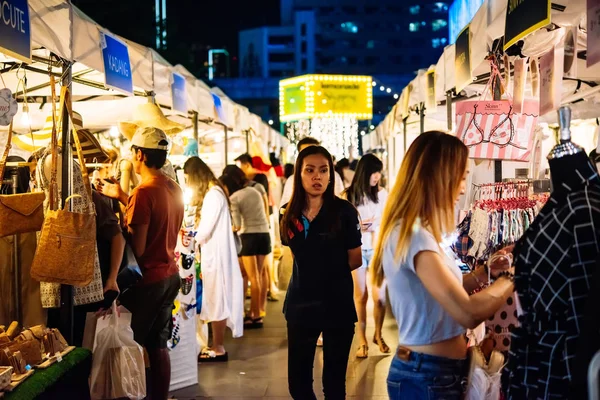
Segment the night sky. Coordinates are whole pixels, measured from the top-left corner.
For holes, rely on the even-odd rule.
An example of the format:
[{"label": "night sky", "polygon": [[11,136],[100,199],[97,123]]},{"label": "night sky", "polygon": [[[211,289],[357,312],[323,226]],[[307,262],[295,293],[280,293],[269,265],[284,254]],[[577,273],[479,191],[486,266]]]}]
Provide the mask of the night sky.
[{"label": "night sky", "polygon": [[[237,74],[237,63],[234,58],[237,54],[238,34],[240,30],[262,26],[279,24],[279,0],[259,0],[255,1],[239,0],[167,0],[168,35],[168,49],[159,51],[172,64],[182,64],[199,76],[204,74],[202,70],[207,57],[208,48],[227,48],[232,56],[232,72]],[[73,0],[73,4],[81,9],[99,24],[115,33],[138,43],[155,48],[154,29],[154,8],[155,0]]]}]

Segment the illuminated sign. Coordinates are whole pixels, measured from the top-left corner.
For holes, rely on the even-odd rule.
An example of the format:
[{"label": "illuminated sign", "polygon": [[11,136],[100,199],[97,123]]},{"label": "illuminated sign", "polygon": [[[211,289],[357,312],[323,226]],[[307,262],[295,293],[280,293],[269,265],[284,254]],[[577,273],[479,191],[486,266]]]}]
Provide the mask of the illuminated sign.
[{"label": "illuminated sign", "polygon": [[449,9],[448,21],[450,41],[451,44],[455,42],[459,35],[470,22],[484,2],[484,0],[455,0]]},{"label": "illuminated sign", "polygon": [[0,52],[24,62],[31,63],[31,33],[29,9],[27,0],[5,0],[0,2]]},{"label": "illuminated sign", "polygon": [[352,117],[358,120],[372,120],[373,101],[372,88],[372,78],[368,76],[320,75],[306,75],[280,81],[279,90],[280,112],[280,121],[286,122],[319,117]]}]

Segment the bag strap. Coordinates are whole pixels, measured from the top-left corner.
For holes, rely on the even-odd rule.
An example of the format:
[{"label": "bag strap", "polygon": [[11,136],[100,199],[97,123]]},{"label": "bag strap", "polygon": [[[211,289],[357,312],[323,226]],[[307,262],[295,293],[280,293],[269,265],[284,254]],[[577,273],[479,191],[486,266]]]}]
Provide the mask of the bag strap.
[{"label": "bag strap", "polygon": [[[75,144],[79,161],[79,164],[83,179],[85,187],[89,197],[90,205],[92,202],[92,195],[91,182],[88,174],[82,147],[81,144],[79,134],[75,125],[74,120],[73,113],[70,101],[65,101],[65,105],[69,115],[71,122],[71,126],[73,133],[73,137]],[[67,87],[63,85],[62,92],[66,95],[63,97],[69,97],[70,93]]]},{"label": "bag strap", "polygon": [[11,147],[12,136],[13,130],[13,120],[11,120],[11,122],[9,126],[8,136],[7,137],[7,141],[4,152],[0,161],[0,182],[1,184],[3,178],[4,172],[6,165],[7,160]]},{"label": "bag strap", "polygon": [[[58,191],[57,177],[58,161],[58,141],[56,111],[56,93],[55,80],[54,76],[50,73],[51,101],[51,114],[52,122],[51,145],[51,175],[49,187],[49,198],[50,196],[49,206],[51,210],[56,210],[58,207],[56,203],[56,199]],[[62,113],[63,102],[61,98],[60,112]]]}]

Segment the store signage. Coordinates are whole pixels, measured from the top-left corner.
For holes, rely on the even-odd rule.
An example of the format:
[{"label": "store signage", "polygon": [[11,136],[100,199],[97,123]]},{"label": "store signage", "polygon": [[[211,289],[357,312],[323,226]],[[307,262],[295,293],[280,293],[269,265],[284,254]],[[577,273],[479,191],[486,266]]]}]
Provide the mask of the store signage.
[{"label": "store signage", "polygon": [[18,103],[14,98],[10,89],[5,88],[0,90],[0,126],[8,126],[16,114],[18,110]]},{"label": "store signage", "polygon": [[587,66],[588,68],[594,65],[600,61],[600,0],[587,0]]},{"label": "store signage", "polygon": [[129,95],[133,95],[133,84],[131,67],[127,44],[114,36],[104,31],[100,31],[100,43],[102,51],[104,63],[105,86],[112,89],[117,90]]},{"label": "store signage", "polygon": [[332,118],[347,117],[359,120],[368,120],[372,118],[373,101],[372,96],[373,89],[371,76],[317,75],[306,75],[280,81],[279,90],[280,112],[280,121],[287,122],[315,118]]},{"label": "store signage", "polygon": [[187,105],[187,101],[186,82],[185,77],[177,73],[173,72],[172,75],[171,91],[172,97],[172,106],[174,110],[187,115],[188,109]]},{"label": "store signage", "polygon": [[562,47],[555,46],[553,49],[540,58],[539,66],[540,86],[540,115],[544,115],[559,108],[561,103],[562,85],[564,62],[564,51]]},{"label": "store signage", "polygon": [[29,9],[27,0],[0,0],[0,52],[24,62],[31,63],[31,33]]},{"label": "store signage", "polygon": [[470,52],[470,32],[469,25],[462,31],[459,35],[456,41],[455,48],[455,88],[457,94],[472,83]]},{"label": "store signage", "polygon": [[551,0],[508,0],[505,25],[504,49],[507,49],[529,34],[544,26],[550,24],[551,20]]},{"label": "store signage", "polygon": [[436,78],[435,69],[431,69],[433,70],[428,71],[426,75],[426,108],[431,110],[435,109],[437,105],[436,98],[436,93],[435,89],[436,83]]},{"label": "store signage", "polygon": [[522,113],[525,94],[525,86],[527,74],[527,58],[517,58],[514,62],[514,75],[513,98],[513,108],[516,113]]}]

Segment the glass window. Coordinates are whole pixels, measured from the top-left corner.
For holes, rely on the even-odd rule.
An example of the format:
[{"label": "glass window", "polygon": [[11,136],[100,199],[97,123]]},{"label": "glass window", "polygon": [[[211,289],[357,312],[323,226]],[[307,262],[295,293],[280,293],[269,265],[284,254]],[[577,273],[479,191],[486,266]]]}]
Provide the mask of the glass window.
[{"label": "glass window", "polygon": [[303,40],[301,44],[301,51],[302,53],[306,53],[307,51],[307,45],[306,41]]},{"label": "glass window", "polygon": [[410,14],[415,15],[419,14],[420,10],[420,6],[418,5],[413,5],[415,6],[410,6],[409,9]]},{"label": "glass window", "polygon": [[416,54],[411,57],[411,62],[414,64],[420,65],[421,63],[421,56]]},{"label": "glass window", "polygon": [[306,24],[302,24],[301,27],[301,34],[302,36],[306,36],[307,34],[307,26]]},{"label": "glass window", "polygon": [[432,39],[432,47],[435,48],[439,48],[441,45],[441,40],[439,38],[436,38]]},{"label": "glass window", "polygon": [[434,31],[438,31],[446,27],[447,25],[447,21],[443,19],[432,20],[432,30]]},{"label": "glass window", "polygon": [[348,57],[348,64],[351,65],[356,65],[358,62],[358,58],[356,57]]},{"label": "glass window", "polygon": [[358,33],[358,27],[355,23],[351,22],[343,22],[345,23],[341,23],[340,26],[342,32],[351,33]]},{"label": "glass window", "polygon": [[346,7],[342,7],[342,11],[346,14],[351,14],[353,15],[357,13],[357,9],[356,7],[344,6]]},{"label": "glass window", "polygon": [[366,47],[369,49],[374,49],[375,47],[375,41],[373,40],[369,40],[368,42],[367,40]]},{"label": "glass window", "polygon": [[365,8],[365,12],[368,14],[373,14],[377,12],[378,8],[379,7],[373,6],[368,6],[366,7]]},{"label": "glass window", "polygon": [[409,24],[409,31],[412,32],[418,32],[419,30],[420,24],[417,22],[413,22]]},{"label": "glass window", "polygon": [[368,65],[374,65],[378,63],[379,61],[379,57],[373,56],[369,56],[365,58],[365,64]]},{"label": "glass window", "polygon": [[390,57],[391,62],[395,64],[402,64],[403,62],[403,56],[399,55],[394,56]]},{"label": "glass window", "polygon": [[329,15],[333,13],[334,11],[334,7],[321,7],[319,10],[320,14],[323,15]]},{"label": "glass window", "polygon": [[306,71],[307,69],[307,61],[306,59],[302,59],[301,64],[302,64],[301,69],[302,67],[302,71]]},{"label": "glass window", "polygon": [[448,6],[446,3],[440,2],[436,2],[433,6],[433,11],[436,13],[443,13],[448,11]]}]

